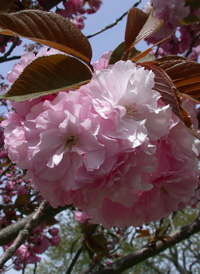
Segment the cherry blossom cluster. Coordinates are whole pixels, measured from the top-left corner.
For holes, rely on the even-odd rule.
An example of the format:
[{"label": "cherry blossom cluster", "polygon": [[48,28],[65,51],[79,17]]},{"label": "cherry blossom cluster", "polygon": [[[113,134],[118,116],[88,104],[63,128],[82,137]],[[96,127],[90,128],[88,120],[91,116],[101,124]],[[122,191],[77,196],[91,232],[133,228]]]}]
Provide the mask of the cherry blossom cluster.
[{"label": "cherry blossom cluster", "polygon": [[[48,249],[49,245],[56,246],[58,246],[61,239],[59,235],[58,236],[59,229],[55,227],[50,229],[49,230],[49,231],[44,232],[45,226],[45,222],[34,229],[30,238],[28,244],[24,244],[19,247],[12,258],[15,270],[22,270],[27,264],[31,264],[36,263],[41,261],[41,257],[37,255],[39,255],[43,253]],[[13,243],[10,243],[10,244],[3,246],[4,251]]]},{"label": "cherry blossom cluster", "polygon": [[[34,201],[35,196],[30,190],[22,178],[21,172],[18,168],[14,167],[6,174],[7,175],[2,177],[0,182],[1,200],[0,223],[0,228],[3,229],[11,224],[16,222],[20,216],[23,216],[27,212],[31,212],[31,207],[33,211],[41,200],[41,198]],[[30,238],[27,244],[22,245],[17,251],[12,259],[13,267],[17,270],[21,270],[25,266],[30,263],[39,262],[42,258],[37,255],[43,253],[48,249],[49,245],[58,246],[61,239],[59,235],[58,236],[59,229],[55,227],[50,228],[47,230],[45,222],[34,229]],[[3,246],[4,252],[12,243]],[[28,196],[32,197],[31,201],[28,201]],[[3,159],[1,156],[1,161]],[[1,169],[1,174],[3,171]]]},{"label": "cherry blossom cluster", "polygon": [[[38,194],[34,194],[28,186],[28,181],[27,183],[23,180],[21,172],[17,167],[11,167],[9,173],[2,177],[0,182],[1,186],[0,188],[1,192],[1,200],[0,223],[0,228],[3,229],[11,224],[16,222],[18,219],[20,217],[35,209],[38,205],[42,198],[37,198]],[[42,259],[37,255],[43,253],[48,249],[49,245],[58,246],[61,238],[58,234],[59,230],[55,227],[50,228],[47,230],[45,222],[34,229],[28,243],[22,245],[16,252],[12,260],[13,265],[14,269],[19,270],[23,269],[23,267],[30,263],[35,263],[40,261]],[[4,252],[13,242],[3,246]],[[28,201],[28,197],[31,197],[30,201]],[[1,156],[1,161],[3,159]],[[1,174],[3,171],[1,169]]]},{"label": "cherry blossom cluster", "polygon": [[[164,23],[163,27],[154,34],[145,39],[148,44],[154,44],[160,41],[168,36],[172,35],[169,39],[161,43],[159,47],[158,54],[161,56],[180,54],[185,54],[192,60],[197,61],[198,57],[200,53],[200,39],[199,37],[200,33],[199,29],[200,25],[200,9],[199,8],[193,9],[186,3],[188,1],[178,0],[171,0],[167,1],[151,0],[151,2],[147,2],[143,10],[146,12],[149,12],[153,6],[153,16],[164,19]],[[187,17],[191,17],[194,16],[199,18],[196,23],[192,24],[185,25],[180,22],[183,19]],[[191,52],[187,52],[191,48]]]},{"label": "cherry blossom cluster", "polygon": [[[17,220],[23,216],[25,216],[35,210],[38,206],[42,199],[40,195],[32,190],[29,186],[29,181],[24,180],[24,176],[21,170],[17,167],[9,162],[8,156],[6,151],[4,147],[4,136],[2,130],[0,132],[0,189],[1,197],[0,220],[0,229],[4,229],[11,224],[15,223]],[[37,255],[44,252],[50,245],[57,246],[60,241],[60,237],[58,234],[59,231],[58,228],[52,227],[47,230],[46,224],[44,223],[34,229],[28,243],[21,246],[17,251],[12,259],[13,267],[17,270],[19,270],[29,263],[39,262],[42,259]],[[8,244],[3,246],[4,252],[12,243]],[[8,270],[6,266],[4,271]],[[5,174],[5,169],[8,171]]]},{"label": "cherry blossom cluster", "polygon": [[[182,122],[172,111],[171,107],[163,103],[160,93],[154,90],[154,73],[129,61],[120,61],[108,67],[108,58],[110,54],[105,54],[100,61],[94,64],[95,71],[90,82],[77,90],[68,90],[30,100],[18,103],[10,103],[15,110],[1,124],[4,129],[5,143],[10,159],[22,169],[26,169],[26,180],[31,179],[32,186],[37,191],[54,207],[72,204],[81,210],[85,211],[93,223],[101,223],[106,227],[115,226],[124,227],[132,225],[137,226],[168,216],[172,212],[181,208],[195,198],[198,185],[198,165],[199,143]],[[56,50],[42,48],[36,57],[26,52],[8,75],[8,80],[11,84],[23,70],[26,65],[39,56],[56,53]],[[183,100],[183,107],[190,115],[194,123],[194,128],[197,129],[198,125],[194,103],[188,100]]]},{"label": "cherry blossom cluster", "polygon": [[83,29],[84,27],[84,21],[85,17],[82,15],[87,14],[92,14],[96,12],[100,7],[102,3],[102,1],[100,0],[68,0],[63,4],[64,8],[65,9],[57,9],[57,13],[65,17],[70,19],[79,29]]}]

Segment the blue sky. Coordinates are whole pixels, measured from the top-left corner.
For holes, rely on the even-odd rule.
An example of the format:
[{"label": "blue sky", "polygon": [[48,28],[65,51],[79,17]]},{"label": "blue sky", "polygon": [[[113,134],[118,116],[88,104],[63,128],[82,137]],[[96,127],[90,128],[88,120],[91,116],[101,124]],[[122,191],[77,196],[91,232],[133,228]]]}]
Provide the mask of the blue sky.
[{"label": "blue sky", "polygon": [[[95,14],[87,16],[89,17],[85,21],[85,27],[83,31],[84,35],[89,35],[94,33],[102,29],[106,26],[114,22],[118,18],[125,12],[133,6],[136,1],[134,0],[104,0],[102,6],[99,11]],[[93,55],[92,62],[97,61],[104,52],[115,49],[124,39],[125,28],[126,22],[126,17],[121,21],[114,27],[90,39],[89,40],[91,44],[93,51]],[[16,61],[4,63],[0,64],[0,74],[6,77],[7,72],[12,69],[13,66]],[[14,52],[15,55],[21,55],[24,50],[22,46],[18,46]],[[139,49],[142,50],[148,46],[143,42],[139,44]],[[11,270],[5,273],[11,274],[22,273],[19,271]],[[139,6],[140,8],[144,6],[145,0],[142,0]]]}]

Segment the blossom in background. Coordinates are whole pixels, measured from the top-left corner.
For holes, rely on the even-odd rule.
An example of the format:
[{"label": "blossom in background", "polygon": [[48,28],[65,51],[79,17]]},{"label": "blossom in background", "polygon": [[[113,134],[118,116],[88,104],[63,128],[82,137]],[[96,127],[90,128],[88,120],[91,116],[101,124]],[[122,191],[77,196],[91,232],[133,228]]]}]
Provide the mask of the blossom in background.
[{"label": "blossom in background", "polygon": [[[198,185],[198,168],[197,164],[198,150],[195,139],[176,115],[172,111],[171,106],[163,104],[160,94],[153,89],[154,83],[154,73],[129,61],[121,61],[109,66],[105,59],[110,57],[108,53],[99,62],[94,65],[97,69],[89,83],[83,86],[77,91],[61,91],[55,97],[50,95],[19,103],[11,103],[17,113],[11,112],[7,118],[2,124],[4,128],[5,142],[10,159],[22,168],[27,169],[26,178],[31,179],[31,184],[54,207],[72,204],[85,212],[86,216],[91,216],[91,223],[102,223],[105,227],[116,226],[124,227],[132,225],[138,226],[156,219],[166,217],[170,212],[178,209],[195,197],[195,191]],[[193,118],[195,109],[189,101],[185,101],[186,108]],[[38,55],[39,57],[47,52],[42,48]],[[24,68],[16,65],[14,69],[19,68],[17,73]],[[23,112],[21,106],[26,105]],[[9,75],[12,79],[12,71]]]},{"label": "blossom in background", "polygon": [[[193,9],[188,5],[186,5],[186,1],[178,0],[171,0],[163,2],[156,0],[152,0],[146,3],[143,9],[145,12],[149,12],[153,6],[153,14],[155,17],[162,18],[164,21],[162,28],[155,33],[146,38],[145,41],[149,44],[155,44],[170,35],[170,38],[163,42],[159,46],[158,55],[162,56],[180,54],[184,54],[189,49],[191,44],[194,43],[192,53],[187,57],[192,60],[197,61],[199,54],[198,47],[200,43],[200,40],[195,38],[199,35],[199,23],[193,24],[183,25],[180,21],[186,17],[195,15],[199,17],[200,13],[200,8]],[[176,30],[175,34],[173,32]]]},{"label": "blossom in background", "polygon": [[87,14],[92,14],[97,12],[100,7],[102,3],[102,1],[100,0],[69,0],[64,3],[64,8],[59,9],[58,8],[56,12],[62,16],[66,18],[69,18],[71,22],[75,24],[81,31],[84,27],[85,26],[84,21],[86,18],[86,17],[82,15]]}]

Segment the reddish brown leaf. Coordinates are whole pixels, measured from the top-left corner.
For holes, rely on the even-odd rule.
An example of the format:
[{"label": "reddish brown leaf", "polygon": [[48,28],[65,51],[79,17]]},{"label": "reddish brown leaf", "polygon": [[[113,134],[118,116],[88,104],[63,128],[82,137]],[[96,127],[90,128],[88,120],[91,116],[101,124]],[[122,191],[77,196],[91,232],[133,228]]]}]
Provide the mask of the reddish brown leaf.
[{"label": "reddish brown leaf", "polygon": [[17,208],[21,208],[25,206],[27,202],[27,197],[28,199],[27,194],[22,194],[18,196],[15,201],[14,206]]},{"label": "reddish brown leaf", "polygon": [[90,62],[92,55],[91,47],[88,40],[73,23],[61,16],[57,14],[50,12],[46,12],[38,10],[27,10],[14,13],[4,13],[0,14],[0,33],[7,35],[24,37],[34,41],[48,46],[59,50],[72,55],[83,60],[88,63]]},{"label": "reddish brown leaf", "polygon": [[5,11],[10,8],[13,4],[13,1],[11,0],[1,0],[0,3],[0,11]]},{"label": "reddish brown leaf", "polygon": [[200,8],[200,2],[196,0],[186,0],[186,5],[190,6],[192,9]]},{"label": "reddish brown leaf", "polygon": [[139,235],[136,236],[136,238],[144,237],[148,237],[146,236],[150,237],[150,233],[148,229],[146,230],[141,230],[139,231]]},{"label": "reddish brown leaf", "polygon": [[22,101],[38,97],[45,95],[54,93],[58,91],[67,89],[72,87],[76,87],[83,84],[88,82],[92,76],[90,69],[82,62],[75,58],[62,54],[55,54],[57,55],[43,56],[36,59],[26,67],[8,91],[8,92],[1,96],[0,97],[2,99],[7,99],[15,101]]},{"label": "reddish brown leaf", "polygon": [[163,69],[169,76],[177,89],[182,96],[185,96],[196,100],[194,101],[200,102],[200,64],[181,57],[170,56],[163,58],[159,59],[155,66],[157,66]]},{"label": "reddish brown leaf", "polygon": [[172,108],[174,113],[182,120],[189,129],[191,129],[192,123],[190,118],[186,112],[182,107],[181,102],[181,100],[178,94],[177,90],[175,86],[168,75],[165,72],[165,71],[160,68],[155,66],[155,61],[154,63],[148,62],[150,63],[141,63],[141,65],[148,69],[153,71],[155,75],[154,81],[155,81],[154,89],[158,91],[161,95],[162,100],[165,104],[169,104]]},{"label": "reddish brown leaf", "polygon": [[104,236],[105,235],[99,234],[95,235],[92,235],[87,237],[85,243],[89,250],[94,253],[99,253],[99,252],[103,253],[104,256],[108,256],[109,254],[109,252],[106,240]]},{"label": "reddish brown leaf", "polygon": [[129,10],[129,11],[127,19],[127,22],[125,34],[125,43],[126,51],[130,50],[133,46],[143,39],[147,37],[157,31],[163,24],[163,20],[161,19],[155,18],[152,14],[153,12],[149,13],[149,14],[142,11],[136,8],[133,8]]},{"label": "reddish brown leaf", "polygon": [[157,46],[168,39],[174,34],[172,32],[169,36],[163,39],[150,47],[144,51],[139,54],[135,56],[131,59],[133,62],[143,62],[143,58],[144,60],[148,54],[150,54],[151,51],[153,47]]}]

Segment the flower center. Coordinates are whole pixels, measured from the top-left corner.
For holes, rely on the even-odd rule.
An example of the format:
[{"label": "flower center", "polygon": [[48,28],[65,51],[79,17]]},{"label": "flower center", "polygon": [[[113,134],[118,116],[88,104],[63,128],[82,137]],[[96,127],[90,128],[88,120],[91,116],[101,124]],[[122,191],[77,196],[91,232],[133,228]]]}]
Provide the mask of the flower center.
[{"label": "flower center", "polygon": [[126,110],[126,117],[131,118],[136,118],[135,115],[136,112],[137,114],[137,110],[138,112],[135,102],[134,104],[130,106],[131,105],[127,106],[128,105],[125,106]]},{"label": "flower center", "polygon": [[65,145],[65,148],[67,148],[71,149],[72,147],[73,146],[77,144],[78,142],[78,137],[77,136],[69,135],[67,138]]}]

